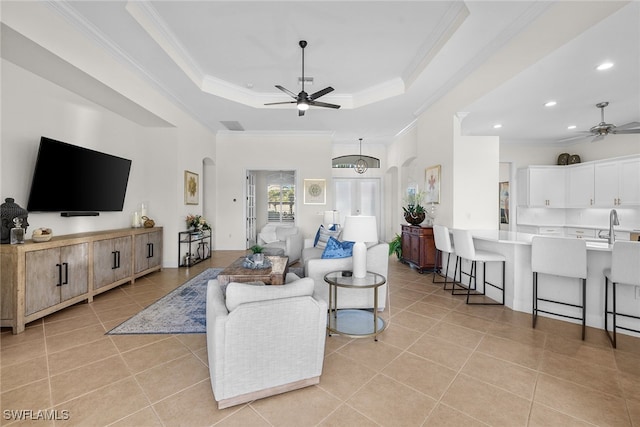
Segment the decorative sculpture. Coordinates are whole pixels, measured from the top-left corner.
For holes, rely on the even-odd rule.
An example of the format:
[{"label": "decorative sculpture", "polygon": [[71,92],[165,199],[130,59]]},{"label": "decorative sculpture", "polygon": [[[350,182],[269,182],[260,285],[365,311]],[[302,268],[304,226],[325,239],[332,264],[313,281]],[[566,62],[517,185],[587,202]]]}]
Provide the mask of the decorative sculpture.
[{"label": "decorative sculpture", "polygon": [[27,219],[28,215],[27,210],[16,204],[13,198],[6,198],[4,203],[0,205],[1,228],[0,243],[5,244],[10,243],[10,231],[14,226],[14,218],[19,218],[21,222],[21,226],[24,230],[26,236],[26,231],[29,224]]}]

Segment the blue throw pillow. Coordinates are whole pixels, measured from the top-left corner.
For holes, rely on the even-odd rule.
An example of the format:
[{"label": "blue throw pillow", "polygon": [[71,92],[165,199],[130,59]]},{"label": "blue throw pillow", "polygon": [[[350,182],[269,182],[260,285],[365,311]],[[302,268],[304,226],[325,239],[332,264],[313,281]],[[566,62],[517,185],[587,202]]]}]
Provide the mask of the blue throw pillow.
[{"label": "blue throw pillow", "polygon": [[341,230],[334,225],[328,229],[321,225],[319,228],[314,241],[314,247],[324,249],[330,237],[334,237],[336,238],[341,234]]},{"label": "blue throw pillow", "polygon": [[321,257],[323,259],[330,259],[351,257],[353,249],[354,242],[349,241],[345,241],[341,242],[333,237],[329,237],[328,241]]}]

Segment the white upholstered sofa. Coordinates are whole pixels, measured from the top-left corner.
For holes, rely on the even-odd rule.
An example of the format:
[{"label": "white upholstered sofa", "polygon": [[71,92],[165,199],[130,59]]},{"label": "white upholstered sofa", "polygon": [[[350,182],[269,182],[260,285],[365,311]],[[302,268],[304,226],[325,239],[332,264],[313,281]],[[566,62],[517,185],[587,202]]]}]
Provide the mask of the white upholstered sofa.
[{"label": "white upholstered sofa", "polygon": [[284,255],[289,257],[289,265],[300,260],[304,242],[304,238],[298,227],[291,225],[283,225],[270,223],[265,225],[258,234],[257,239],[257,244],[264,247],[267,253],[271,250],[276,250],[280,249],[284,251]]},{"label": "white upholstered sofa", "polygon": [[[352,257],[332,259],[320,259],[324,250],[313,246],[314,239],[305,239],[301,262],[304,268],[304,276],[314,280],[315,292],[316,297],[328,302],[329,294],[329,285],[323,280],[326,274],[333,271],[351,270],[353,263]],[[338,288],[338,308],[374,308],[374,292],[369,290]],[[367,250],[367,270],[384,276],[388,279],[389,245],[385,242],[370,245]],[[387,296],[387,283],[378,289],[378,306],[381,311],[385,308]]]},{"label": "white upholstered sofa", "polygon": [[327,308],[325,301],[313,298],[314,286],[313,280],[306,278],[301,279],[293,275],[296,280],[281,286],[259,286],[241,283],[229,283],[226,288],[226,295],[216,279],[208,282],[206,310],[206,336],[211,384],[219,409],[312,385],[318,383],[322,372],[326,332]]}]

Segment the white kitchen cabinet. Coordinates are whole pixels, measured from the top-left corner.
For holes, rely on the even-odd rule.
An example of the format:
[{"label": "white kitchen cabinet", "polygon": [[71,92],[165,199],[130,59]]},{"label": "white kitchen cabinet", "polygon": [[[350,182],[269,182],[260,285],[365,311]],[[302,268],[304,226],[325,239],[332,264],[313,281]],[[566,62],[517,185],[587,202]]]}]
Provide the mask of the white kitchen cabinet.
[{"label": "white kitchen cabinet", "polygon": [[580,208],[591,207],[594,203],[594,163],[589,163],[580,165],[568,166],[566,170],[566,207],[571,208]]},{"label": "white kitchen cabinet", "polygon": [[565,180],[566,168],[557,166],[529,166],[529,167],[518,170],[518,205],[532,207],[540,207],[561,208],[565,207]]},{"label": "white kitchen cabinet", "polygon": [[594,206],[601,207],[611,207],[640,205],[640,158],[629,158],[615,161],[596,163],[594,169],[594,197],[595,201]]}]

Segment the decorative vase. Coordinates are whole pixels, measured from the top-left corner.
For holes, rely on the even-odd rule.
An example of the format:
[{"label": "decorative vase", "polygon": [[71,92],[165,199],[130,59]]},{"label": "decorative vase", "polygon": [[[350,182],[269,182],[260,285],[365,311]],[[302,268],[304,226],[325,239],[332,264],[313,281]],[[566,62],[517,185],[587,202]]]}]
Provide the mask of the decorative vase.
[{"label": "decorative vase", "polygon": [[418,225],[422,223],[425,219],[426,215],[423,211],[423,213],[405,213],[404,215],[405,221],[412,225]]},{"label": "decorative vase", "polygon": [[198,246],[197,253],[199,258],[202,259],[206,259],[208,258],[210,254],[210,250],[209,246],[207,242],[201,242]]}]

